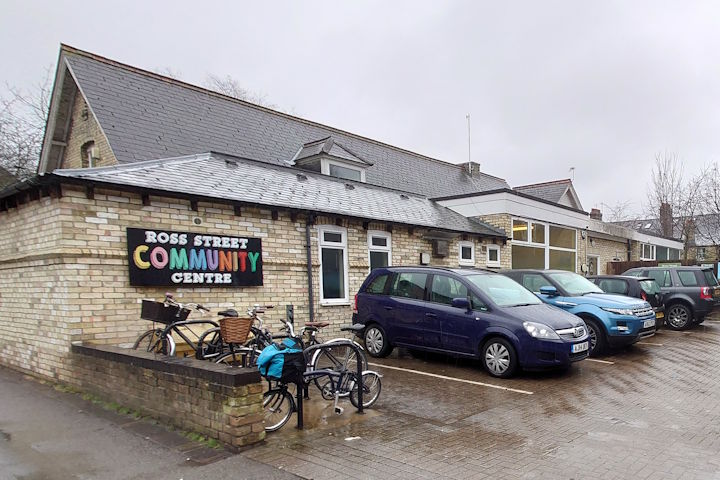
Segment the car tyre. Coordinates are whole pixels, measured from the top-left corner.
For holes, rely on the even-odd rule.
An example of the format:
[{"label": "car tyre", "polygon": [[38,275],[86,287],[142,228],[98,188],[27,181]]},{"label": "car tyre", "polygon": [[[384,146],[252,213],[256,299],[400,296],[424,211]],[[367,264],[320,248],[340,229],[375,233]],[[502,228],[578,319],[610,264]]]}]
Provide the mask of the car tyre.
[{"label": "car tyre", "polygon": [[481,360],[484,368],[490,375],[499,378],[508,378],[512,376],[517,368],[518,363],[516,351],[510,342],[503,338],[499,337],[493,337],[484,344],[481,351]]},{"label": "car tyre", "polygon": [[386,357],[391,353],[393,347],[390,344],[383,328],[377,324],[370,324],[365,330],[363,335],[366,351],[373,357],[379,358]]},{"label": "car tyre", "polygon": [[681,303],[675,303],[666,308],[666,318],[665,325],[669,328],[676,331],[684,330],[690,327],[693,321],[692,311],[685,305]]},{"label": "car tyre", "polygon": [[588,329],[589,340],[589,347],[588,356],[593,357],[603,353],[607,347],[607,338],[604,330],[598,321],[590,319],[583,319]]}]

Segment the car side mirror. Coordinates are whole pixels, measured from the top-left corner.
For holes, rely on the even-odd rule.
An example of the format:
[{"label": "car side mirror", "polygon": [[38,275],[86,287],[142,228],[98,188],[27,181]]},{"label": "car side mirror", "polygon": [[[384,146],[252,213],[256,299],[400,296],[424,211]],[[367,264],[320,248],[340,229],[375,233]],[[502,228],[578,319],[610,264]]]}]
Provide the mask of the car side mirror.
[{"label": "car side mirror", "polygon": [[540,287],[540,293],[551,297],[558,296],[559,294],[557,290],[554,286],[544,286]]},{"label": "car side mirror", "polygon": [[470,302],[467,298],[461,297],[457,297],[459,298],[453,298],[451,304],[452,307],[460,308],[464,309],[468,311],[471,310]]}]

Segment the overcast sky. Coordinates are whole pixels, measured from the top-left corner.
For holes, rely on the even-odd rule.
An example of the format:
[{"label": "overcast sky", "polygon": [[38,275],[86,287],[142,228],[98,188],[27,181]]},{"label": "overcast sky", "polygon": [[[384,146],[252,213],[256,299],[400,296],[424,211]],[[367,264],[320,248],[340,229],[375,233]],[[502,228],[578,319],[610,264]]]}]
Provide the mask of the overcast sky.
[{"label": "overcast sky", "polygon": [[644,199],[654,156],[659,151],[674,151],[684,160],[689,174],[718,159],[720,123],[720,6],[717,2],[605,1],[449,2],[431,1],[226,2],[102,2],[3,0],[0,4],[0,43],[3,53],[0,84],[27,87],[41,79],[44,68],[55,64],[61,42],[146,69],[169,69],[188,82],[202,84],[208,73],[233,76],[247,89],[266,95],[268,100],[291,113],[457,164],[468,157],[466,113],[471,113],[472,160],[482,163],[482,171],[504,178],[513,186],[569,177],[569,168],[575,166],[575,185],[585,210],[630,199],[638,211]]}]

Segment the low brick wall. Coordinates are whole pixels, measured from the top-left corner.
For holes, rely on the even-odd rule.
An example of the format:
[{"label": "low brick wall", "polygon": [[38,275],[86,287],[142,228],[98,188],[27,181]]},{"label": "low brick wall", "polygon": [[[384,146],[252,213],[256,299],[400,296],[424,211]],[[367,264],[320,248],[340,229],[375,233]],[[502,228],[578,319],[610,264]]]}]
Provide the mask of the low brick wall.
[{"label": "low brick wall", "polygon": [[265,436],[263,421],[262,396],[263,386],[258,372],[218,365],[189,358],[171,357],[110,346],[73,344],[71,348],[71,361],[74,374],[69,382],[80,389],[139,411],[163,422],[185,430],[197,432],[218,440],[230,448],[236,449],[262,441]]}]

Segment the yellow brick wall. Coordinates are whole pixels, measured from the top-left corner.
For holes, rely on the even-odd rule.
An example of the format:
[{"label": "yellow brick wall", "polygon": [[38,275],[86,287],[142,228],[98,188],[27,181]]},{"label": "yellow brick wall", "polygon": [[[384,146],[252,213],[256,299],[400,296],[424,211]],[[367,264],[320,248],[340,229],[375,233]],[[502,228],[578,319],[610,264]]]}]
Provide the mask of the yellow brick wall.
[{"label": "yellow brick wall", "polygon": [[619,258],[620,261],[627,261],[627,245],[625,242],[621,242],[604,239],[596,238],[591,235],[589,237],[592,241],[588,243],[588,255],[598,255],[598,274],[608,274],[607,263],[612,262],[614,258]]},{"label": "yellow brick wall", "polygon": [[[90,141],[94,141],[97,148],[99,148],[100,158],[93,166],[98,167],[118,164],[106,138],[80,92],[78,92],[75,98],[72,110],[70,132],[64,152],[61,168],[82,168],[82,158],[81,151],[83,145]],[[82,114],[87,110],[87,115]]]},{"label": "yellow brick wall", "polygon": [[[96,189],[93,200],[86,198],[84,189],[65,185],[60,199],[44,198],[0,214],[0,226],[4,233],[0,241],[0,327],[5,334],[0,337],[0,363],[61,380],[71,374],[66,362],[70,341],[77,340],[108,344],[129,344],[152,324],[139,318],[141,298],[163,299],[165,291],[173,291],[180,302],[199,302],[213,310],[232,307],[242,312],[254,303],[278,305],[264,316],[271,331],[279,331],[286,304],[294,304],[296,323],[301,324],[309,318],[305,239],[305,216],[300,216],[294,223],[287,212],[279,212],[278,220],[273,220],[271,210],[244,207],[239,218],[229,205],[199,202],[198,212],[192,211],[188,201],[151,196],[151,205],[145,206],[138,194]],[[254,237],[262,239],[264,285],[259,287],[133,287],[129,285],[126,238],[126,227],[147,228]],[[367,233],[361,221],[344,219],[343,225],[348,231],[349,299],[346,305],[326,306],[320,305],[320,293],[317,225],[311,228],[315,320],[332,322],[325,337],[339,335],[339,327],[351,323],[353,297],[368,274],[369,266]],[[421,252],[432,252],[431,242],[422,238],[428,230],[395,226],[392,232],[392,265],[418,265]],[[458,266],[458,238],[450,243],[450,255],[445,258],[431,258],[431,265]],[[485,258],[478,249],[484,240],[467,236],[476,246],[476,266],[485,267]],[[336,218],[318,217],[316,224],[336,224]],[[369,223],[368,229],[382,230],[387,227],[381,223]],[[500,258],[506,263],[509,258],[504,246]],[[201,219],[201,226],[194,223],[195,217]]]}]

